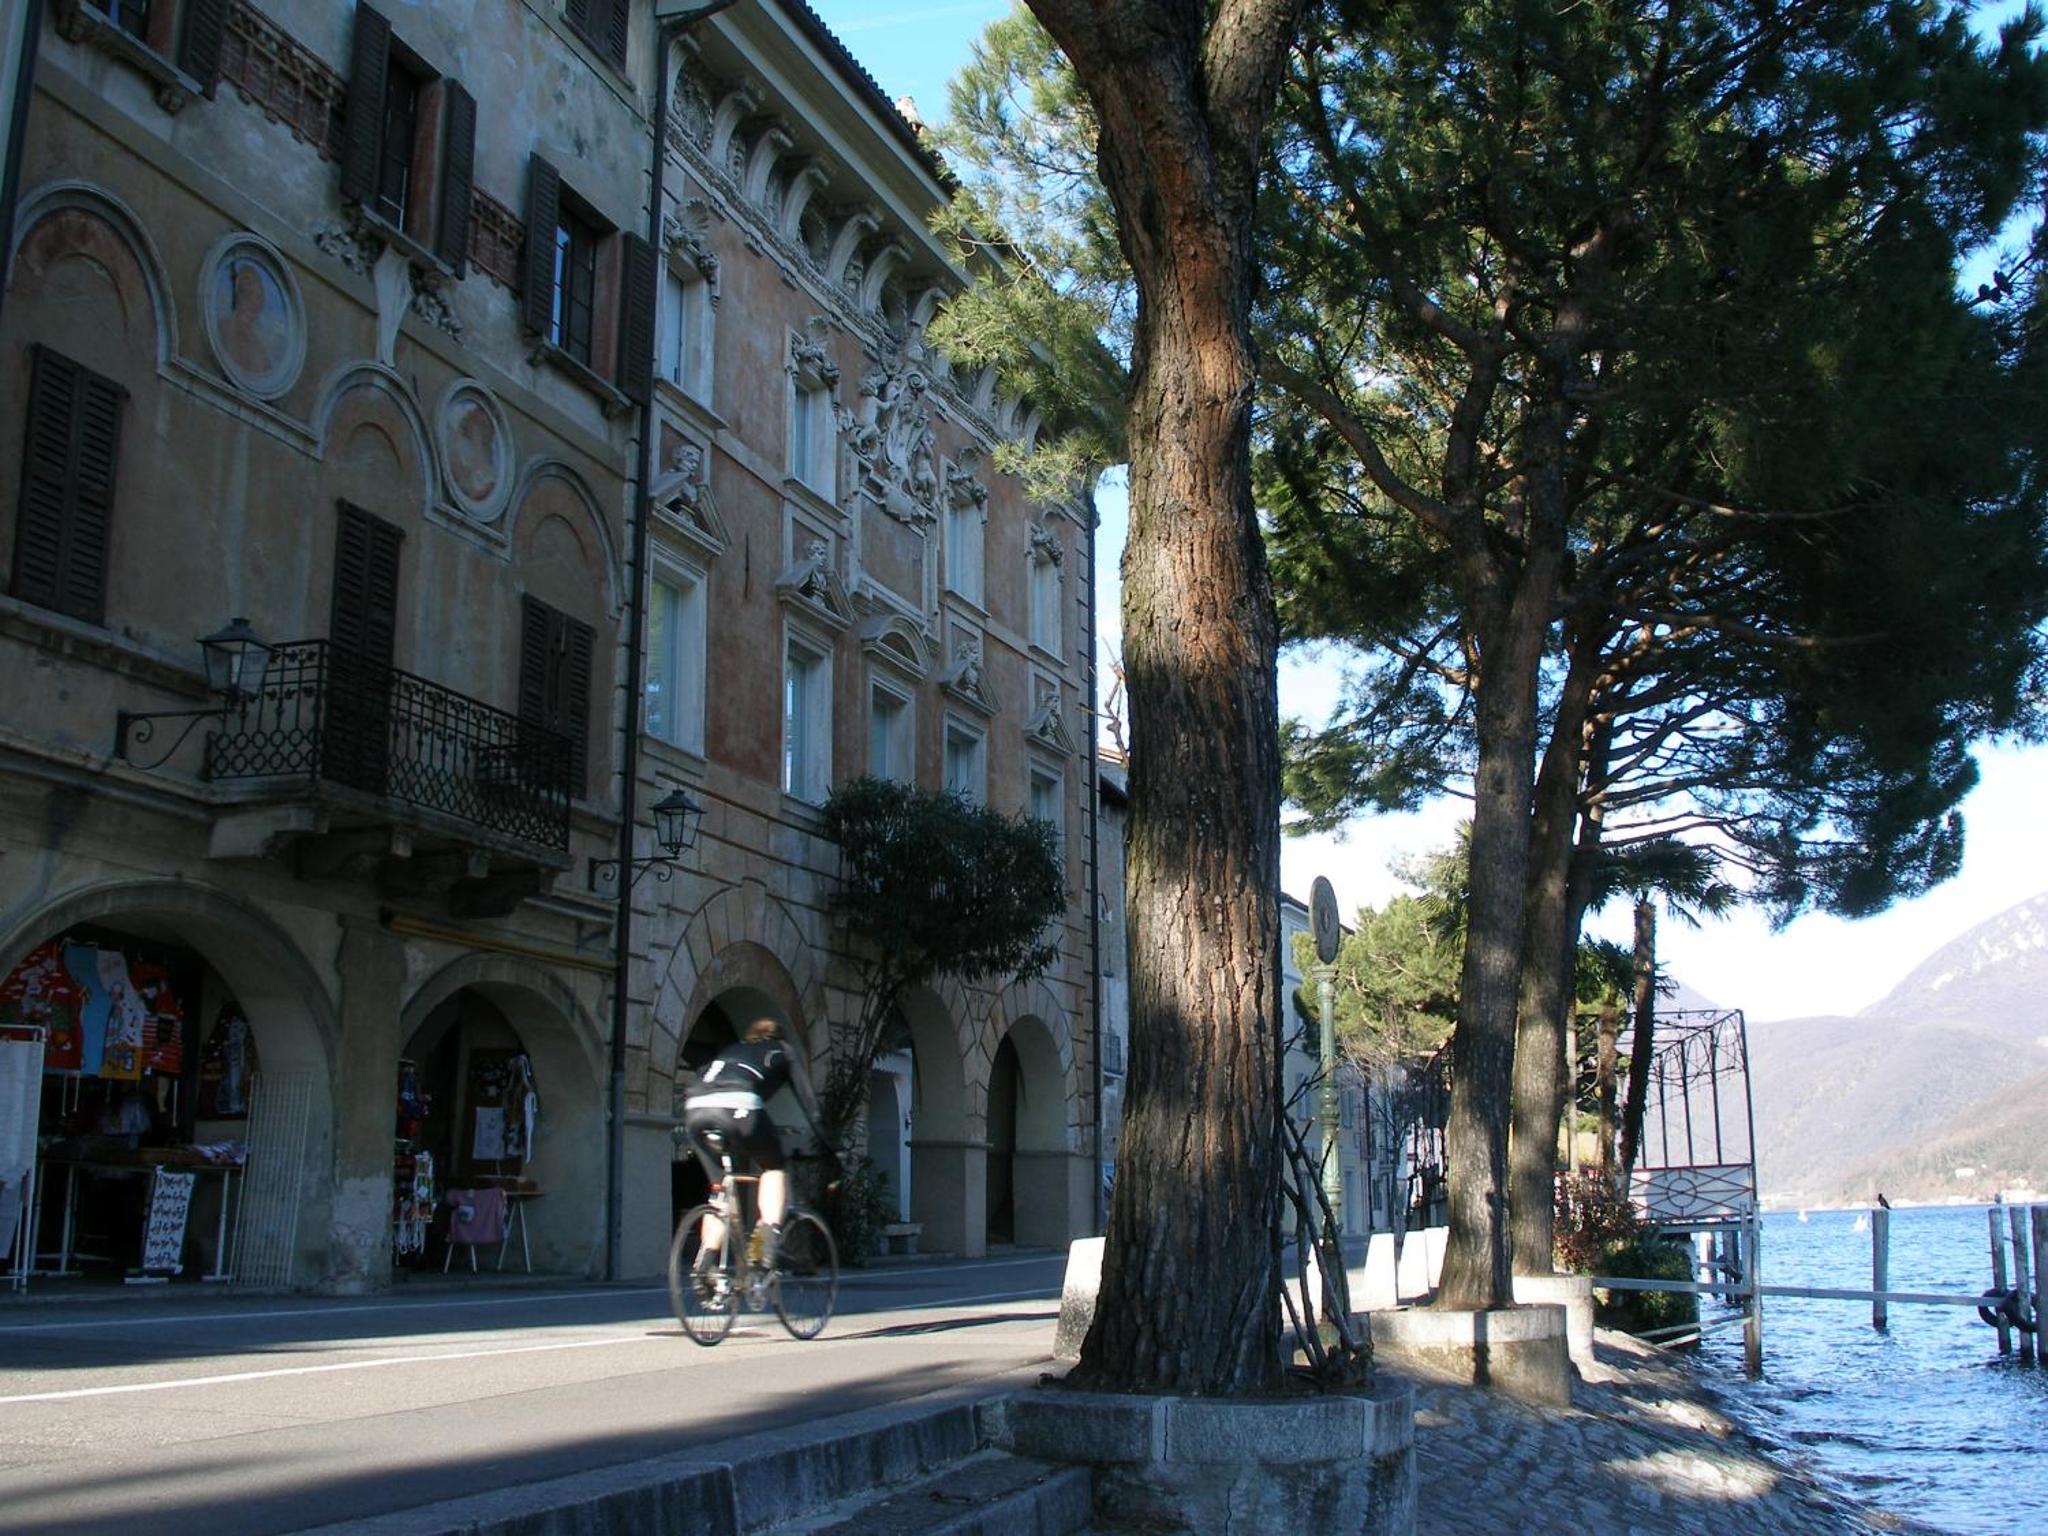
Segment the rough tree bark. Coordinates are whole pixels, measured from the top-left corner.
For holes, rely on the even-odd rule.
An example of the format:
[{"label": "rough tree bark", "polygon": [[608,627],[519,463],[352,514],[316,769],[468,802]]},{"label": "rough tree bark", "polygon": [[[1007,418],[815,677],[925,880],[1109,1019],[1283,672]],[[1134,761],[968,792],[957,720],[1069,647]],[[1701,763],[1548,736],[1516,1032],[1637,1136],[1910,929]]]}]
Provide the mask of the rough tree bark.
[{"label": "rough tree bark", "polygon": [[1654,1047],[1655,999],[1655,906],[1646,898],[1637,900],[1634,913],[1634,1027],[1621,1141],[1621,1189],[1625,1193],[1641,1148],[1651,1058]]},{"label": "rough tree bark", "polygon": [[1132,815],[1127,873],[1131,1067],[1098,1306],[1075,1377],[1097,1386],[1193,1393],[1253,1392],[1274,1385],[1280,1373],[1277,1221],[1281,1166],[1276,1124],[1279,1060],[1277,628],[1250,480],[1250,406],[1256,364],[1248,321],[1256,268],[1251,235],[1260,153],[1286,50],[1298,29],[1306,0],[1030,0],[1032,10],[1065,52],[1097,110],[1100,166],[1138,292],[1130,421],[1130,532],[1123,559],[1123,627],[1130,710]]}]

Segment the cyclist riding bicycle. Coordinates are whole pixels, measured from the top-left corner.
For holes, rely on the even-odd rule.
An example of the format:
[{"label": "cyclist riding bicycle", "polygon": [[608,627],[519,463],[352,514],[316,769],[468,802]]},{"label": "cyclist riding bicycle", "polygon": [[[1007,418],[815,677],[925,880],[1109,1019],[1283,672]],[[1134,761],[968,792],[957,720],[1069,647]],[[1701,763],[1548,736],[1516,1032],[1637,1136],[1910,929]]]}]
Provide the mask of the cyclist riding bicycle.
[{"label": "cyclist riding bicycle", "polygon": [[[793,1090],[815,1137],[823,1147],[819,1109],[802,1056],[786,1043],[778,1020],[762,1016],[747,1028],[744,1039],[720,1052],[685,1092],[683,1129],[714,1186],[724,1177],[721,1151],[712,1138],[724,1142],[725,1155],[745,1154],[759,1169],[757,1230],[762,1234],[764,1255],[772,1264],[777,1236],[788,1205],[788,1184],[784,1154],[776,1125],[766,1112],[766,1102],[786,1084]],[[713,1217],[706,1216],[696,1268],[706,1268],[721,1237]]]}]

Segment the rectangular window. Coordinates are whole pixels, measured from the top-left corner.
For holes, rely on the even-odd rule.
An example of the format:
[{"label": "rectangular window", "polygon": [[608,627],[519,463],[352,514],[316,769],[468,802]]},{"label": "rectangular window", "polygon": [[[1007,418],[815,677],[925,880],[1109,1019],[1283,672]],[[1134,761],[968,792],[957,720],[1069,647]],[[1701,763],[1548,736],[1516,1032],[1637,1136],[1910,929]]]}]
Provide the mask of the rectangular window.
[{"label": "rectangular window", "polygon": [[460,278],[466,270],[473,194],[475,102],[454,80],[443,79],[394,38],[390,22],[377,8],[359,3],[355,12],[349,77],[344,107],[341,170],[341,193],[385,228],[402,234]]},{"label": "rectangular window", "polygon": [[93,624],[104,618],[105,589],[123,387],[40,344],[32,349],[20,499],[15,530],[11,591],[19,599]]},{"label": "rectangular window", "polygon": [[592,324],[595,304],[597,233],[590,223],[571,209],[561,209],[554,233],[555,252],[554,271],[555,300],[548,340],[585,367],[593,365]]},{"label": "rectangular window", "polygon": [[982,509],[970,500],[963,505],[957,501],[948,507],[945,520],[945,569],[948,588],[977,606],[983,602],[983,536]]},{"label": "rectangular window", "polygon": [[125,32],[139,39],[147,41],[149,34],[149,0],[102,0],[102,8],[107,17]]},{"label": "rectangular window", "polygon": [[381,148],[379,155],[375,210],[401,232],[408,230],[413,167],[423,81],[411,70],[393,58],[387,68]]},{"label": "rectangular window", "polygon": [[829,791],[831,738],[829,658],[792,640],[786,649],[783,708],[784,742],[783,789],[792,796],[813,803],[822,803]]},{"label": "rectangular window", "polygon": [[870,699],[868,772],[875,777],[909,783],[915,782],[913,705],[907,696],[881,683],[871,684]]},{"label": "rectangular window", "polygon": [[1055,655],[1061,654],[1060,614],[1061,570],[1057,562],[1035,553],[1029,564],[1029,631],[1031,644]]},{"label": "rectangular window", "polygon": [[523,595],[518,710],[519,719],[565,737],[569,742],[568,791],[580,799],[587,791],[587,749],[594,642],[593,628],[533,597]]},{"label": "rectangular window", "polygon": [[705,608],[702,581],[671,572],[655,576],[649,612],[645,726],[647,734],[699,755],[703,750]]},{"label": "rectangular window", "polygon": [[834,432],[830,397],[825,386],[798,379],[795,384],[792,399],[790,438],[790,475],[827,500],[833,500],[835,492]]},{"label": "rectangular window", "polygon": [[1065,826],[1063,780],[1059,774],[1035,767],[1031,770],[1029,814],[1034,818],[1050,823],[1063,845]]},{"label": "rectangular window", "polygon": [[711,398],[711,306],[708,280],[664,266],[657,362],[662,376],[694,398],[708,404]]},{"label": "rectangular window", "polygon": [[981,732],[958,722],[949,721],[946,728],[944,762],[945,786],[948,791],[960,794],[978,804],[986,801],[985,738]]},{"label": "rectangular window", "polygon": [[572,26],[595,48],[616,67],[624,68],[628,43],[627,26],[631,0],[567,0],[565,13]]}]

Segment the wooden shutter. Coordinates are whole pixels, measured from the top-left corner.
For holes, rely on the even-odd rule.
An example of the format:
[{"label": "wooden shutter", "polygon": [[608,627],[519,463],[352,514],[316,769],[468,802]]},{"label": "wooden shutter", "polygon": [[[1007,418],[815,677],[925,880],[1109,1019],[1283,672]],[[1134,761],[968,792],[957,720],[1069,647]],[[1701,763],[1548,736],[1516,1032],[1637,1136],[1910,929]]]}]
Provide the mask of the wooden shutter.
[{"label": "wooden shutter", "polygon": [[368,5],[359,3],[356,10],[351,68],[346,97],[344,138],[341,160],[341,188],[343,197],[367,205],[375,202],[392,32],[387,18]]},{"label": "wooden shutter", "polygon": [[349,661],[389,668],[395,653],[400,548],[403,536],[398,528],[346,502],[340,502],[338,519],[329,631],[329,638],[334,649]]},{"label": "wooden shutter", "polygon": [[578,798],[585,794],[589,707],[595,635],[591,627],[564,614],[530,595],[523,595],[517,713],[522,720],[561,735],[569,740],[569,791]]},{"label": "wooden shutter", "polygon": [[219,77],[223,42],[230,0],[184,0],[184,18],[177,60],[180,69],[199,83],[206,97],[213,98]]},{"label": "wooden shutter", "polygon": [[651,382],[654,357],[659,280],[658,262],[653,247],[644,239],[629,232],[623,236],[623,277],[617,383],[629,399],[644,405],[651,399]]},{"label": "wooden shutter", "polygon": [[439,225],[436,253],[458,279],[464,275],[470,239],[476,108],[475,99],[454,80],[444,83],[447,100],[446,132],[443,143]]},{"label": "wooden shutter", "polygon": [[94,624],[103,620],[105,579],[118,443],[122,386],[39,344],[31,350],[31,380],[24,444],[22,494],[16,524],[12,591],[18,598]]},{"label": "wooden shutter", "polygon": [[602,41],[602,45],[613,63],[624,69],[627,57],[630,0],[600,0],[600,3],[608,3],[610,8]]},{"label": "wooden shutter", "polygon": [[529,331],[546,338],[551,330],[555,296],[555,241],[560,219],[560,179],[556,169],[537,154],[531,162],[526,228],[526,253],[523,296],[524,324]]},{"label": "wooden shutter", "polygon": [[[591,29],[591,12],[593,0],[567,0],[566,15],[573,26],[588,35]],[[605,0],[596,0],[597,4],[602,5]]]}]

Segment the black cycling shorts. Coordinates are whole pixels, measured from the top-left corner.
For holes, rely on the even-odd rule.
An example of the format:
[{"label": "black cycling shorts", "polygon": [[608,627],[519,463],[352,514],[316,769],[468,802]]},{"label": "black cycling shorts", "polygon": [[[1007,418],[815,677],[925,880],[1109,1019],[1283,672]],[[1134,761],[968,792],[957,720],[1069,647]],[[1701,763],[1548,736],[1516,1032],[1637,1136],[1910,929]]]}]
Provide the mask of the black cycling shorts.
[{"label": "black cycling shorts", "polygon": [[716,1181],[722,1172],[719,1149],[709,1140],[709,1133],[716,1133],[737,1163],[749,1158],[761,1171],[781,1171],[785,1162],[777,1128],[765,1110],[745,1111],[719,1107],[686,1106],[684,1124],[692,1144],[709,1175]]}]

